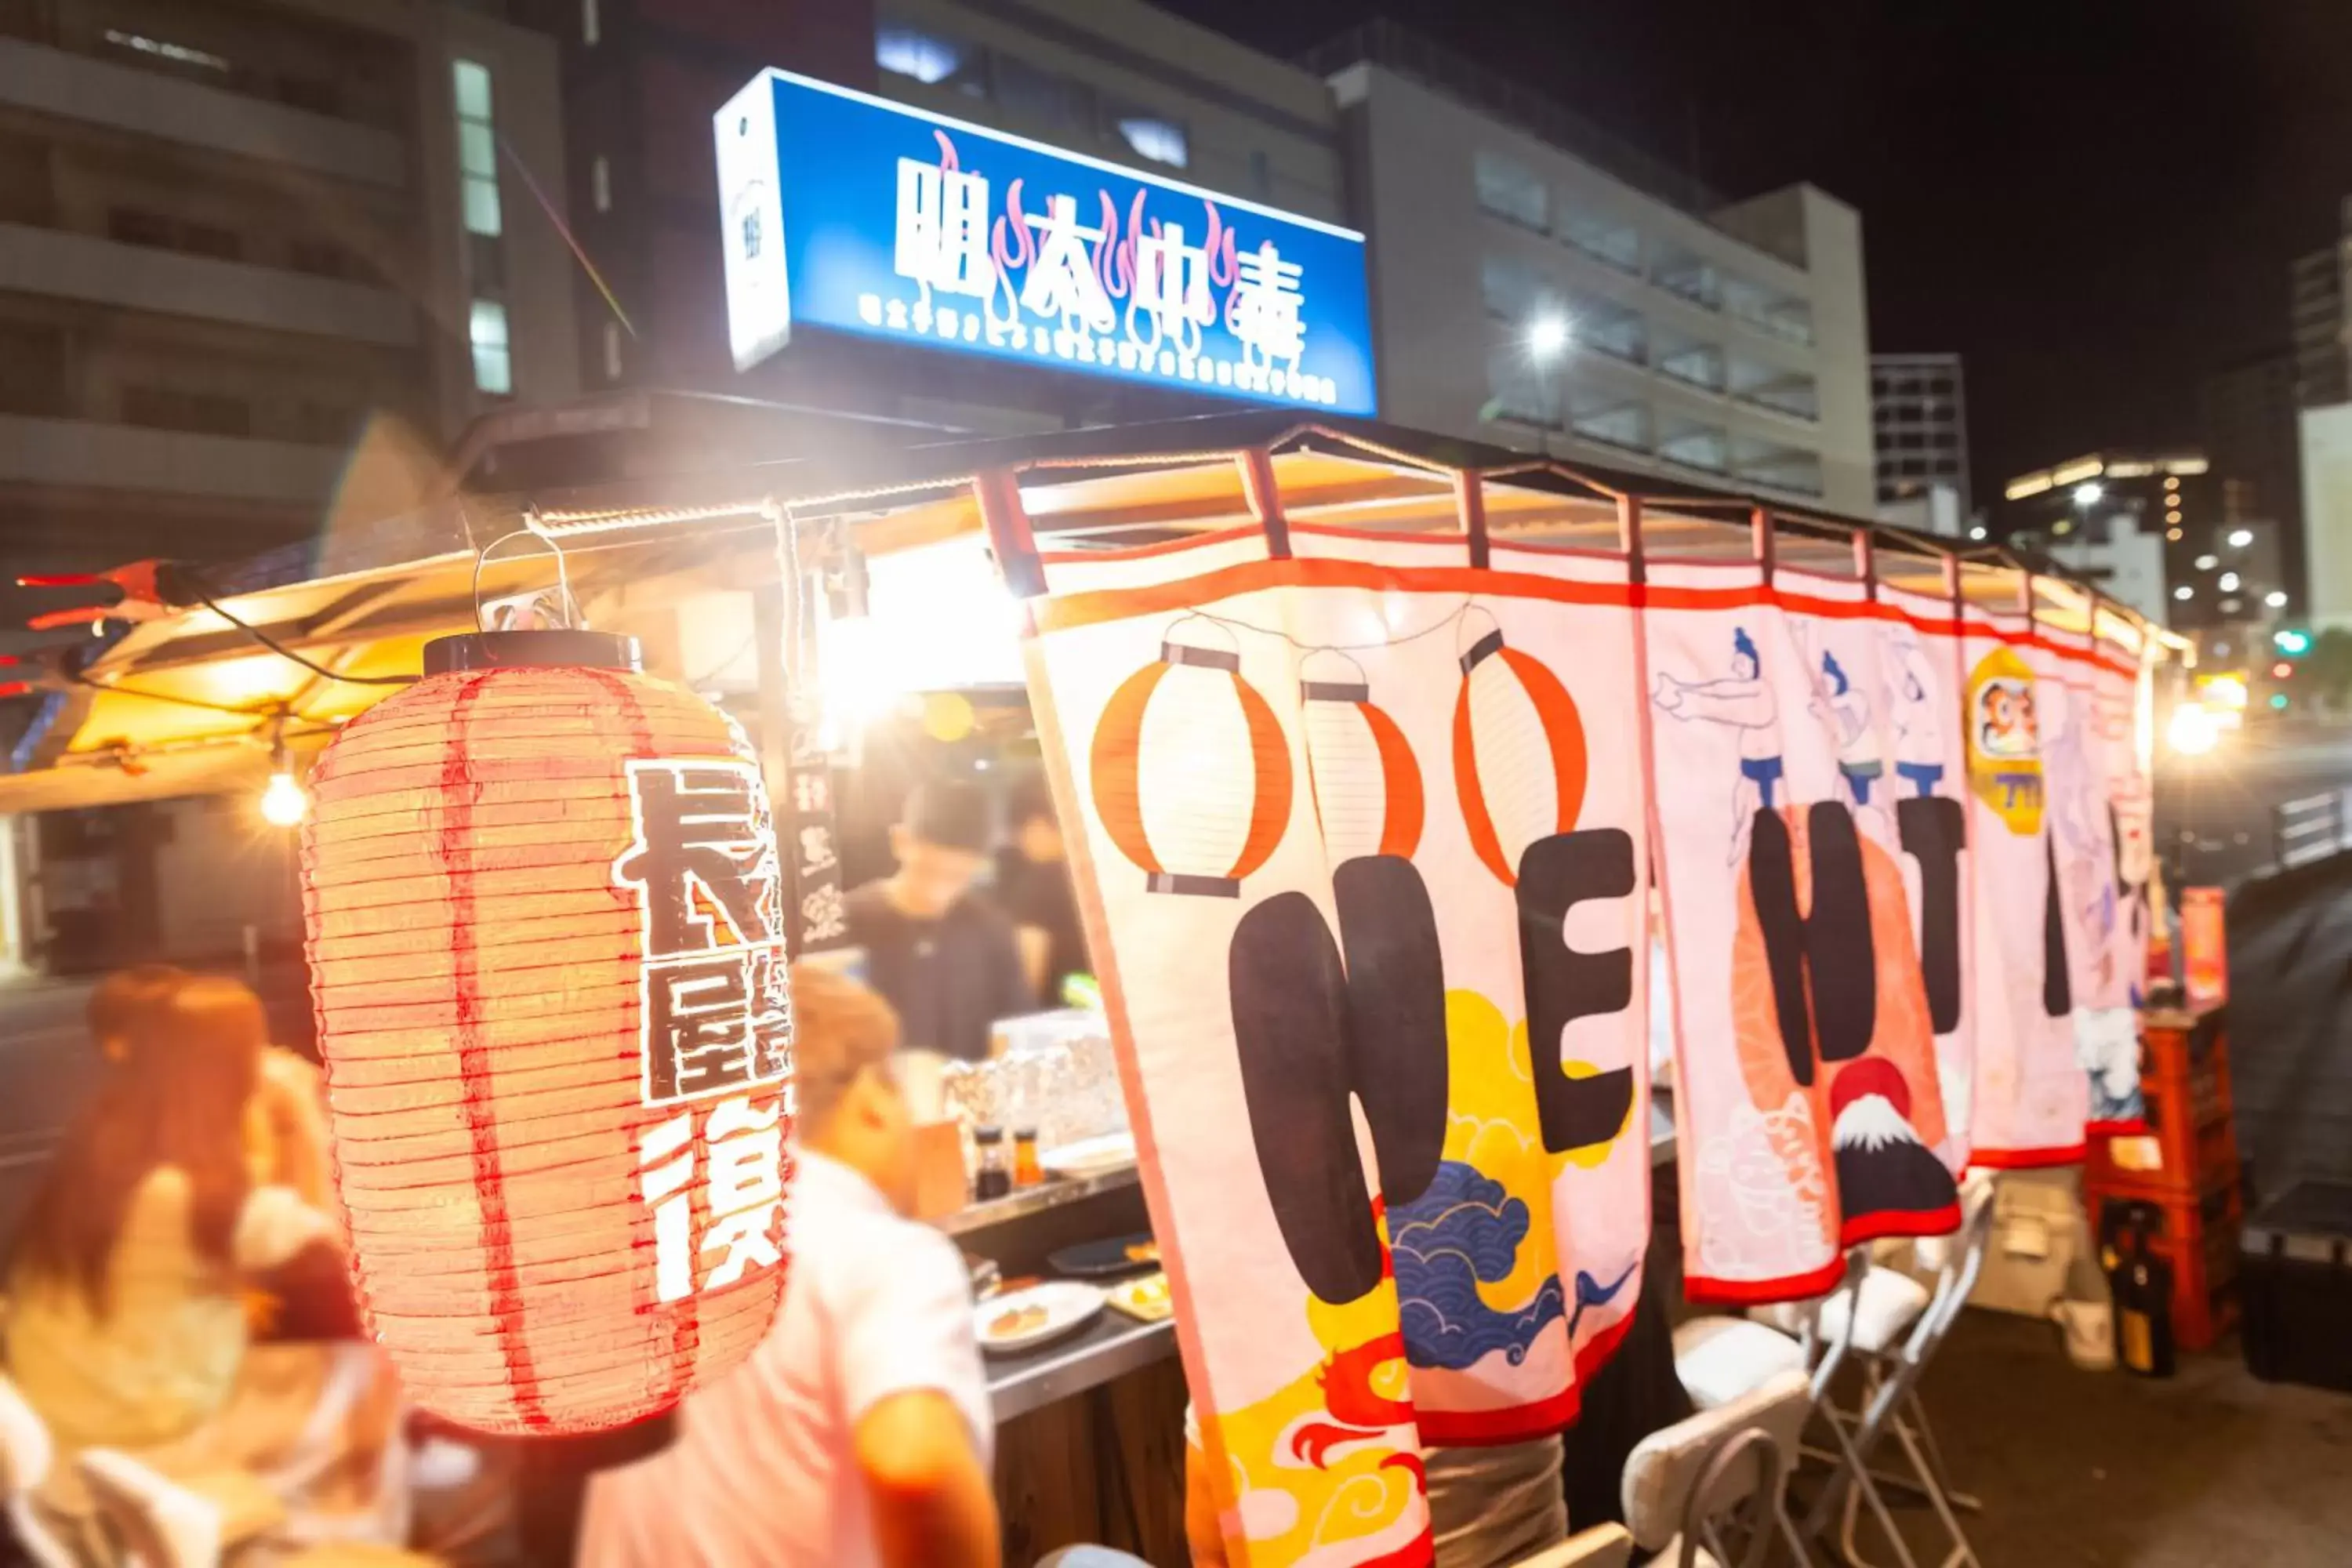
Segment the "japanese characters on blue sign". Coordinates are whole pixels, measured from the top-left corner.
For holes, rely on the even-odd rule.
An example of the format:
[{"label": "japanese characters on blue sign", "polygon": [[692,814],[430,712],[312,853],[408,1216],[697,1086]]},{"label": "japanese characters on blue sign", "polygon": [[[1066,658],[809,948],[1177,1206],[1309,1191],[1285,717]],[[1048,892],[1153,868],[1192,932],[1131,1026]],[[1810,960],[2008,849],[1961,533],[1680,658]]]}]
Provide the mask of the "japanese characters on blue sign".
[{"label": "japanese characters on blue sign", "polygon": [[797,325],[1248,400],[1368,416],[1377,407],[1361,235],[773,69],[758,78],[715,116],[731,349],[740,370],[782,348]]}]

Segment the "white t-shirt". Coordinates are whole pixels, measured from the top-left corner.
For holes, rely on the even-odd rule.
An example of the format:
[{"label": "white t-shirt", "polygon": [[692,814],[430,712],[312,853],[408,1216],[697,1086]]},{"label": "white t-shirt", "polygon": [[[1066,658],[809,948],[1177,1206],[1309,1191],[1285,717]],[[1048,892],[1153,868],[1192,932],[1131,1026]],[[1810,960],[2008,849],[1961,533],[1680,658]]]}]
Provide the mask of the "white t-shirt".
[{"label": "white t-shirt", "polygon": [[866,1568],[877,1561],[866,1496],[855,1462],[854,1428],[866,1413],[893,1394],[926,1390],[946,1394],[965,1415],[984,1468],[992,1456],[992,1416],[974,1331],[968,1275],[957,1248],[940,1232],[898,1215],[873,1185],[851,1168],[801,1150],[789,1208],[790,1272],[778,1321],[743,1364],[683,1402],[674,1445],[648,1460],[598,1476],[590,1486],[576,1558],[581,1568],[687,1568],[690,1565],[776,1564],[787,1568]]}]

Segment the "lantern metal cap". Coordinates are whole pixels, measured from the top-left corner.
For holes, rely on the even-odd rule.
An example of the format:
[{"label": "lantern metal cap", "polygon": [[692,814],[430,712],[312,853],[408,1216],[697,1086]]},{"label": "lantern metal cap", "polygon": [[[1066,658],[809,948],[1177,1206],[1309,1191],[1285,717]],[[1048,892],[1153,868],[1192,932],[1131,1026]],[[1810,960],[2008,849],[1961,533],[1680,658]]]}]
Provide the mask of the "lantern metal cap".
[{"label": "lantern metal cap", "polygon": [[440,637],[427,643],[423,651],[423,669],[427,677],[449,672],[509,668],[583,668],[639,672],[643,666],[638,639],[619,634],[568,629],[531,629],[481,632]]}]

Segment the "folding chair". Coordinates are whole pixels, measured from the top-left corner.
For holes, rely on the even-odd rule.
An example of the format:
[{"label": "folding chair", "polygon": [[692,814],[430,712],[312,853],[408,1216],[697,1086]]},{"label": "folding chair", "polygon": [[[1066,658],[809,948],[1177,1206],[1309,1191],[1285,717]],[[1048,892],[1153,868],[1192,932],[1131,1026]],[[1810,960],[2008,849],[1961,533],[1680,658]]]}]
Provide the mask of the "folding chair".
[{"label": "folding chair", "polygon": [[[1723,1405],[1781,1371],[1809,1372],[1812,1405],[1824,1412],[1833,1450],[1807,1452],[1832,1465],[1831,1492],[1843,1496],[1850,1485],[1893,1540],[1903,1568],[1916,1568],[1845,1426],[1830,1417],[1832,1384],[1856,1342],[1890,1342],[1915,1321],[1927,1302],[1927,1291],[1906,1275],[1873,1265],[1866,1247],[1849,1251],[1845,1276],[1834,1291],[1811,1301],[1759,1310],[1748,1318],[1711,1317],[1695,1320],[1677,1328],[1674,1340],[1677,1375],[1702,1409]],[[1826,1529],[1828,1515],[1808,1522],[1803,1535],[1815,1539]]]},{"label": "folding chair", "polygon": [[1698,1413],[1643,1439],[1628,1458],[1622,1486],[1627,1524],[1635,1542],[1656,1554],[1657,1568],[1761,1568],[1777,1542],[1789,1547],[1799,1565],[1811,1563],[1786,1507],[1786,1486],[1812,1405],[1811,1384],[1801,1372],[1792,1369],[1770,1376],[1760,1386],[1727,1403]]},{"label": "folding chair", "polygon": [[[1933,1291],[1918,1287],[1927,1300],[1901,1342],[1859,1334],[1854,1344],[1864,1379],[1855,1407],[1847,1411],[1825,1397],[1822,1408],[1833,1425],[1853,1435],[1850,1448],[1865,1463],[1885,1436],[1893,1435],[1911,1467],[1909,1475],[1857,1468],[1864,1486],[1841,1489],[1834,1475],[1807,1520],[1812,1529],[1825,1528],[1832,1507],[1842,1508],[1839,1544],[1843,1558],[1857,1568],[1869,1568],[1854,1542],[1865,1487],[1874,1500],[1881,1484],[1926,1499],[1953,1542],[1937,1568],[1980,1568],[1960,1523],[1958,1512],[1978,1510],[1978,1500],[1956,1491],[1917,1392],[1919,1380],[1968,1301],[1980,1271],[1991,1228],[1995,1181],[1989,1172],[1972,1172],[1962,1184],[1962,1223],[1951,1237],[1923,1239],[1918,1245],[1920,1262],[1937,1270]],[[1882,1510],[1874,1510],[1900,1560],[1908,1566],[1914,1560]]]},{"label": "folding chair", "polygon": [[0,1374],[0,1492],[8,1523],[27,1556],[40,1568],[73,1568],[77,1554],[42,1516],[35,1492],[48,1478],[56,1457],[53,1441],[45,1422],[8,1378]]}]

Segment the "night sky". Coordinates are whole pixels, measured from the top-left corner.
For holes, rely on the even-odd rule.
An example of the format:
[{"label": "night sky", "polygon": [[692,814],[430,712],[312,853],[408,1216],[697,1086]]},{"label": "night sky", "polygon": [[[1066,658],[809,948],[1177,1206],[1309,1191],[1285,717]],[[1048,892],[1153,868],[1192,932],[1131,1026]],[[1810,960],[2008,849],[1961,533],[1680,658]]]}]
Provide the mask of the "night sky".
[{"label": "night sky", "polygon": [[2207,372],[2288,347],[2289,262],[2333,239],[2337,199],[2352,192],[2352,6],[2340,0],[1488,0],[1474,6],[1439,0],[1159,0],[1171,9],[1271,52],[1288,56],[1377,12],[1530,83],[1735,198],[1807,178],[1862,211],[1874,351],[1957,351],[1965,355],[1976,487],[1981,500],[2014,473],[2101,447],[2197,440],[2197,384]]}]

